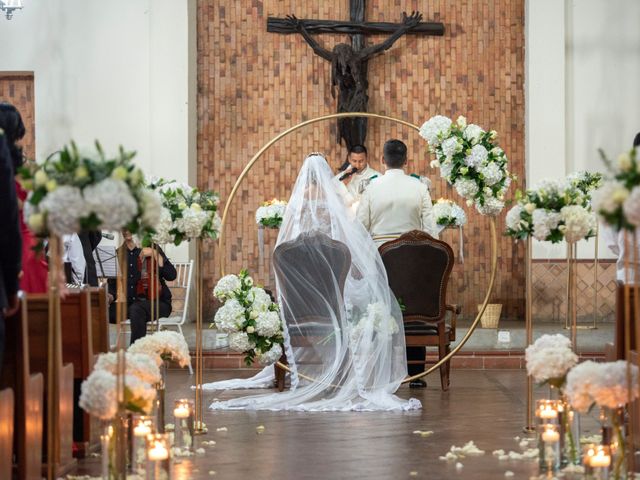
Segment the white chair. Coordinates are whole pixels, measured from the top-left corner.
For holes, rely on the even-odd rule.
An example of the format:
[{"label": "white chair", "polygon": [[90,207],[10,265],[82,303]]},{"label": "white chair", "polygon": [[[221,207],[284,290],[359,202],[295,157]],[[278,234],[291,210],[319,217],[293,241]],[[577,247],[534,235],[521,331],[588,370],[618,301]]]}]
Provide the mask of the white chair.
[{"label": "white chair", "polygon": [[[165,317],[158,320],[158,329],[177,328],[178,332],[184,337],[182,328],[187,318],[189,302],[193,273],[193,260],[185,263],[174,263],[177,275],[175,280],[166,282],[172,293],[172,312],[170,317]],[[127,344],[126,339],[127,332],[130,336],[130,320],[127,320],[122,323],[122,332],[125,337],[125,344]],[[194,373],[190,363],[189,368],[190,375]]]}]

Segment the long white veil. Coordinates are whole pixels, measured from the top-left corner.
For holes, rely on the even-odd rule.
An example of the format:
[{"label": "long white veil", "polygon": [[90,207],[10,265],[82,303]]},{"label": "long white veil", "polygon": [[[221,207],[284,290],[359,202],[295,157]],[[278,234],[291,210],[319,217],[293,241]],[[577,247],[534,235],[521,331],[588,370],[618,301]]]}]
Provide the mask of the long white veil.
[{"label": "long white veil", "polygon": [[[285,352],[291,371],[291,389],[284,392],[253,395],[212,403],[211,409],[305,410],[310,411],[339,410],[405,410],[421,408],[417,399],[403,400],[393,395],[406,375],[405,344],[401,312],[397,301],[388,285],[386,272],[376,247],[368,233],[342,201],[325,158],[319,154],[311,154],[304,162],[291,195],[277,241],[274,259],[278,297],[284,325]],[[252,379],[241,381],[234,380],[205,385],[206,389],[263,387],[272,377],[266,370]]]}]

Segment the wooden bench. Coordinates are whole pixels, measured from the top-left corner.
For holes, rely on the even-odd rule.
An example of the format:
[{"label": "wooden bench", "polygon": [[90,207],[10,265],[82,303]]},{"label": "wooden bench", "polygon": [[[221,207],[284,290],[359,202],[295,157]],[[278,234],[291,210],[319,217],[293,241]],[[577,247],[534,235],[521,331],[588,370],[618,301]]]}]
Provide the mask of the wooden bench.
[{"label": "wooden bench", "polygon": [[91,287],[87,288],[90,294],[91,319],[93,342],[92,346],[94,355],[109,352],[109,344],[110,346],[109,335],[108,304],[107,297],[107,287],[106,283],[101,287]]},{"label": "wooden bench", "polygon": [[10,479],[12,475],[13,449],[14,417],[14,395],[12,389],[8,388],[0,392],[0,479]]},{"label": "wooden bench", "polygon": [[[63,364],[62,345],[62,339],[71,334],[75,336],[79,332],[71,332],[74,328],[68,320],[65,316],[70,314],[69,302],[73,303],[73,299],[61,302],[61,334],[59,338],[60,342],[57,348],[59,355],[52,360],[56,363],[56,377],[52,380],[57,386],[58,395],[50,405],[46,400],[49,370],[48,365],[49,300],[47,294],[28,294],[26,300],[26,307],[28,315],[30,364],[33,371],[42,373],[44,377],[46,414],[57,413],[58,448],[53,461],[53,467],[56,477],[66,475],[77,463],[72,457],[73,447],[73,416],[74,404],[73,400],[74,374],[74,367],[72,363]],[[47,426],[45,422],[44,434],[45,444],[47,446]],[[76,299],[76,310],[80,305],[80,300]],[[86,302],[89,297],[84,296]],[[88,315],[88,301],[86,305]]]},{"label": "wooden bench", "polygon": [[22,298],[20,310],[15,316],[5,319],[5,344],[4,361],[1,382],[2,387],[11,387],[15,395],[14,422],[14,448],[16,461],[15,465],[18,478],[22,479],[33,480],[42,478],[43,438],[43,409],[44,377],[42,373],[31,374],[29,349],[28,328],[27,316],[24,297]]}]

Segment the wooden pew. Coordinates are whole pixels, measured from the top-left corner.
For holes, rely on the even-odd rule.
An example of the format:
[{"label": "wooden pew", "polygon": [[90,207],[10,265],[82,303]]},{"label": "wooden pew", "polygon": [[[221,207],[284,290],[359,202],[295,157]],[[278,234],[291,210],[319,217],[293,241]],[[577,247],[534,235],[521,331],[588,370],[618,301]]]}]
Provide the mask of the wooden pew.
[{"label": "wooden pew", "polygon": [[[625,359],[625,288],[623,283],[618,280],[616,287],[616,314],[615,341],[616,359]],[[635,316],[634,287],[629,287],[629,298],[630,326],[630,350],[637,350],[635,343]]]},{"label": "wooden pew", "polygon": [[107,287],[106,283],[101,287],[91,287],[87,288],[90,293],[92,333],[93,337],[93,353],[96,355],[109,352],[110,341],[109,340],[109,325],[108,314]]},{"label": "wooden pew", "polygon": [[[59,448],[53,461],[54,469],[56,478],[69,472],[78,463],[72,458],[73,444],[73,413],[74,405],[73,398],[74,376],[74,364],[63,364],[62,355],[53,361],[57,362],[58,378],[52,379],[58,386],[59,396],[53,405],[47,405],[47,411],[53,408],[57,408],[58,416],[58,442]],[[30,361],[32,369],[44,375],[45,399],[47,398],[48,373],[48,343],[49,315],[48,294],[28,294],[26,301],[28,316]],[[61,301],[62,320],[61,324],[62,338],[71,330],[65,320],[65,301]],[[44,438],[46,443],[47,435],[45,422]],[[79,308],[80,301],[76,298],[76,308]],[[62,352],[62,340],[57,348]],[[84,296],[86,302],[88,314],[88,297]],[[52,460],[47,458],[47,462]]]},{"label": "wooden pew", "polygon": [[13,450],[14,414],[14,397],[12,389],[8,388],[0,392],[0,479],[10,479],[12,474]]},{"label": "wooden pew", "polygon": [[[640,428],[640,400],[635,400],[629,404],[628,409],[629,418],[629,422],[631,425],[632,432],[634,432],[633,438],[634,448],[636,450],[640,449],[640,434],[639,436]],[[633,365],[637,365],[638,355],[637,351],[631,350],[630,353],[630,360]],[[638,471],[638,466],[636,466],[636,471]]]},{"label": "wooden pew", "polygon": [[44,378],[41,373],[31,374],[29,348],[27,313],[24,296],[21,300],[21,307],[18,313],[14,316],[5,320],[5,348],[1,380],[2,387],[11,387],[15,393],[14,424],[14,448],[16,460],[16,472],[19,479],[33,480],[42,478],[43,439],[43,408]]}]

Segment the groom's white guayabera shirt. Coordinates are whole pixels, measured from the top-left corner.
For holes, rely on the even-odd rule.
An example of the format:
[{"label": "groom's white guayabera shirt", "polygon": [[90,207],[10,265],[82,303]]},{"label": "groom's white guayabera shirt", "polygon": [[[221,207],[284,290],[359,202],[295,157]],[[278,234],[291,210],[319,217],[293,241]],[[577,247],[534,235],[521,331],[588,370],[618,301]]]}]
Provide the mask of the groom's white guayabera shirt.
[{"label": "groom's white guayabera shirt", "polygon": [[362,196],[357,212],[357,216],[378,245],[412,230],[422,230],[437,238],[439,231],[432,216],[432,203],[428,188],[425,184],[415,177],[408,175],[401,169],[388,169],[384,175],[372,180]]}]

